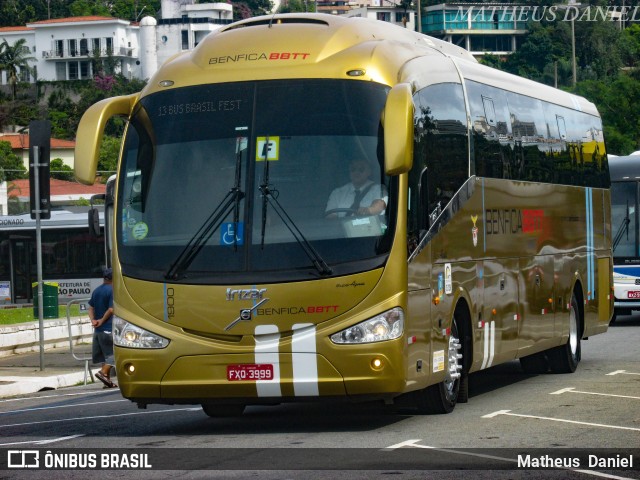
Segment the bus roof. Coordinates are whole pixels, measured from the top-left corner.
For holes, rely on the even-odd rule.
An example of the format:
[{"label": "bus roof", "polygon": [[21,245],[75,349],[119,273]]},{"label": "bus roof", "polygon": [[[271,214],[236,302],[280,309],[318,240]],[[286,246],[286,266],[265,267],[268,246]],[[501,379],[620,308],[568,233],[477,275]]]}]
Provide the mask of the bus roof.
[{"label": "bus roof", "polygon": [[404,64],[410,59],[423,56],[451,57],[467,62],[478,63],[470,53],[457,45],[427,36],[387,22],[357,17],[342,17],[334,15],[310,13],[294,13],[256,17],[237,22],[207,35],[194,50],[179,54],[167,60],[149,81],[141,95],[185,86],[234,81],[291,78],[338,78],[369,81],[390,85],[398,84]]},{"label": "bus roof", "polygon": [[640,180],[640,155],[631,155],[629,156],[608,156],[608,160],[611,182],[629,181],[636,181]]},{"label": "bus roof", "polygon": [[[194,85],[234,81],[291,78],[341,78],[355,80],[373,81],[391,86],[409,80],[416,90],[430,83],[460,80],[455,68],[441,63],[442,59],[451,59],[458,64],[463,77],[598,116],[595,105],[581,97],[479,64],[471,53],[456,45],[387,22],[359,17],[350,17],[313,13],[292,13],[256,17],[236,22],[207,35],[194,50],[176,55],[165,62],[141,93],[145,95],[168,89]],[[449,77],[442,79],[442,71],[449,72]]]}]

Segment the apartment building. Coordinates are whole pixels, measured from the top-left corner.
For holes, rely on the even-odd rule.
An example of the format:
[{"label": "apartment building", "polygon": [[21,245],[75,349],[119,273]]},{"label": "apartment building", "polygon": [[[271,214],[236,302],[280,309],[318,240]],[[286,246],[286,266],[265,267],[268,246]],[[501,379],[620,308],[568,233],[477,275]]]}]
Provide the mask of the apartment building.
[{"label": "apartment building", "polygon": [[[12,45],[19,39],[24,39],[29,56],[36,58],[30,65],[35,68],[36,76],[25,70],[19,73],[21,81],[33,82],[37,80],[56,81],[86,79],[92,78],[97,74],[90,59],[111,57],[115,62],[117,71],[130,78],[148,79],[166,59],[182,51],[192,49],[209,33],[233,21],[232,5],[227,3],[194,4],[194,0],[163,0],[161,4],[162,18],[144,17],[138,23],[110,17],[90,16],[53,19],[30,23],[25,26],[0,28],[0,40],[5,40]],[[8,84],[7,72],[0,72],[0,84]]]},{"label": "apartment building", "polygon": [[443,3],[427,7],[422,18],[422,33],[439,38],[464,48],[475,55],[481,55],[487,53],[498,55],[505,55],[516,51],[527,32],[527,23],[531,18],[532,10],[530,5],[499,3]]}]

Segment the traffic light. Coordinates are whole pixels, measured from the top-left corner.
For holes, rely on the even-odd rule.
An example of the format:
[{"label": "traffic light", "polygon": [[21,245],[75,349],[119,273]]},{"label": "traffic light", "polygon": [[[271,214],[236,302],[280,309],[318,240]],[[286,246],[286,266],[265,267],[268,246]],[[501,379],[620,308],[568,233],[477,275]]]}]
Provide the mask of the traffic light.
[{"label": "traffic light", "polygon": [[[51,124],[49,120],[30,121],[29,128],[29,175],[31,218],[36,219],[36,210],[40,209],[40,219],[49,219],[51,215],[50,196],[50,148]],[[34,147],[38,146],[38,179],[39,205],[36,204],[35,171],[34,158]]]}]

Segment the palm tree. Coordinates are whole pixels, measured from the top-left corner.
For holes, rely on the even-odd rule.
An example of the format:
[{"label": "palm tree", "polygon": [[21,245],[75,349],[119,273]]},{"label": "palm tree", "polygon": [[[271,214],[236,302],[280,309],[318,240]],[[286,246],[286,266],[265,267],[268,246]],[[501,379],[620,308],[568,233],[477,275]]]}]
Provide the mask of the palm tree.
[{"label": "palm tree", "polygon": [[4,38],[0,44],[0,71],[5,69],[8,73],[8,79],[11,86],[13,99],[16,99],[18,79],[18,72],[24,69],[30,72],[35,71],[29,66],[29,62],[37,60],[31,56],[27,56],[29,52],[29,48],[25,46],[26,40],[22,39],[17,40],[12,46]]}]

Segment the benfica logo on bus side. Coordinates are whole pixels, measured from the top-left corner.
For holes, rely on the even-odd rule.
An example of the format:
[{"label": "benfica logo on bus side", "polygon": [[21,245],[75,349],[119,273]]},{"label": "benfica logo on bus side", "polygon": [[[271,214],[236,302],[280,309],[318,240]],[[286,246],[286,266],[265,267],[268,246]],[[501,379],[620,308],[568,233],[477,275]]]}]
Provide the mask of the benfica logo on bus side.
[{"label": "benfica logo on bus side", "polygon": [[478,215],[471,215],[470,217],[473,223],[472,231],[472,235],[473,243],[474,247],[477,246],[478,240],[478,227],[476,226],[477,218],[478,220]]}]

